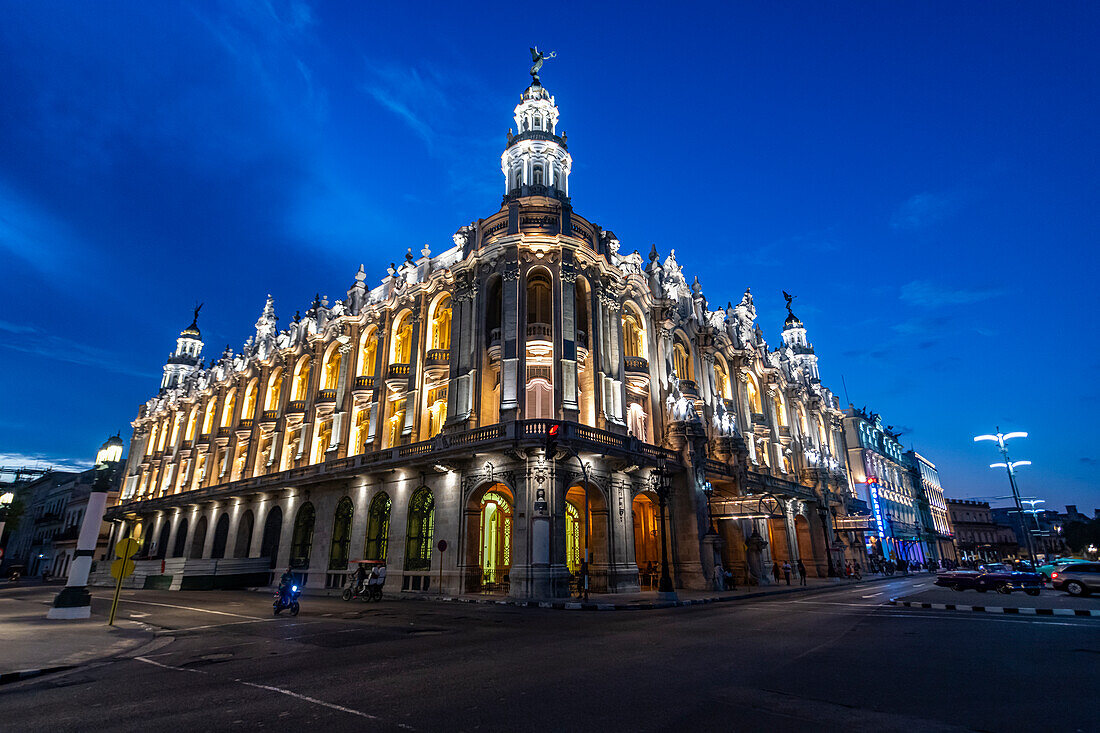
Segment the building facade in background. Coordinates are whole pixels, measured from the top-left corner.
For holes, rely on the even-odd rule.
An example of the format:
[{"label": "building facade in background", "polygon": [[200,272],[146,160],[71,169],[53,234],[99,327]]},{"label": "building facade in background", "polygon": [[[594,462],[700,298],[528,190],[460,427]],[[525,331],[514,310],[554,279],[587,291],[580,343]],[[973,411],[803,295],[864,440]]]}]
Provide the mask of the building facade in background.
[{"label": "building facade in background", "polygon": [[[209,573],[213,561],[299,569],[308,589],[339,588],[355,559],[385,560],[395,591],[502,592],[524,597],[564,596],[587,555],[591,589],[616,593],[652,586],[665,542],[677,587],[708,588],[718,559],[744,580],[767,584],[772,561],[803,559],[811,575],[827,575],[853,550],[832,527],[854,497],[847,480],[839,403],[819,379],[816,356],[800,320],[789,309],[779,348],[766,343],[749,290],[738,304],[712,310],[697,277],[689,281],[674,256],[626,250],[614,233],[575,213],[571,193],[572,160],[554,99],[535,77],[516,107],[501,160],[504,197],[498,210],[459,229],[449,250],[409,252],[372,288],[362,267],[340,301],[318,297],[280,330],[270,296],[244,346],[204,362],[197,318],[180,334],[157,395],[139,408],[120,503],[108,512],[120,532],[142,539],[145,557],[166,559],[178,575]],[[670,485],[666,519],[660,522],[659,495]],[[550,427],[559,427],[557,450],[546,452]]]},{"label": "building facade in background", "polygon": [[1011,528],[995,522],[989,502],[957,499],[947,499],[949,518],[954,534],[958,559],[963,562],[975,563],[980,562],[996,562],[1004,560],[1013,560],[1025,557],[1027,553],[1021,553],[1016,537]]},{"label": "building facade in background", "polygon": [[905,454],[912,477],[912,483],[916,491],[917,514],[923,545],[927,559],[938,562],[955,558],[954,544],[945,497],[936,465],[913,449]]}]

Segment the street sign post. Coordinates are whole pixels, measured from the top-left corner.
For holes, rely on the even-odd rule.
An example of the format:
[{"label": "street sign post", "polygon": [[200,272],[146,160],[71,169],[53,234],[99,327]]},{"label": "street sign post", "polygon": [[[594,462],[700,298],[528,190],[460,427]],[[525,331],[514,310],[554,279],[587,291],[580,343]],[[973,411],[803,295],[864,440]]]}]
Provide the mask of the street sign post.
[{"label": "street sign post", "polygon": [[115,591],[109,615],[108,625],[113,625],[118,604],[123,579],[134,572],[135,564],[131,558],[137,553],[140,547],[139,542],[130,536],[116,543],[115,552],[118,559],[112,562],[110,574],[117,579]]}]

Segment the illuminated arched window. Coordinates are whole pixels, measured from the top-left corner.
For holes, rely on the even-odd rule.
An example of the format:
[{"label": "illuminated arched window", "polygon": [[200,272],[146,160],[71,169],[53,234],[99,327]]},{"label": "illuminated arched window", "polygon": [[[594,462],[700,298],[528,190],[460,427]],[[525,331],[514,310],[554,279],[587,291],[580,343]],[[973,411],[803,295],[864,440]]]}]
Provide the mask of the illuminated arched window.
[{"label": "illuminated arched window", "polygon": [[360,408],[356,412],[351,441],[348,450],[348,455],[356,455],[364,452],[370,413],[369,409],[365,408]]},{"label": "illuminated arched window", "polygon": [[434,529],[434,498],[431,491],[426,487],[421,487],[415,492],[410,500],[408,514],[405,571],[427,571],[431,570],[432,544]]},{"label": "illuminated arched window", "polygon": [[235,390],[231,390],[228,394],[223,406],[220,427],[228,427],[232,425],[236,394]]},{"label": "illuminated arched window", "polygon": [[210,433],[214,425],[217,403],[217,399],[212,397],[208,403],[203,421],[202,434],[206,435]]},{"label": "illuminated arched window", "polygon": [[188,418],[184,439],[188,441],[193,441],[195,438],[195,431],[197,426],[199,409],[196,405],[192,409]]},{"label": "illuminated arched window", "polygon": [[809,431],[805,412],[802,406],[800,404],[796,406],[797,417],[802,436],[809,436]]},{"label": "illuminated arched window", "polygon": [[786,403],[781,390],[777,390],[775,394],[774,405],[779,426],[788,426],[788,421],[786,413]]},{"label": "illuminated arched window", "polygon": [[245,394],[244,410],[241,416],[245,419],[254,419],[255,417],[258,388],[258,381],[254,379],[249,382]]},{"label": "illuminated arched window", "polygon": [[184,423],[185,415],[181,412],[177,412],[174,417],[174,418],[170,441],[172,445],[176,444],[180,429]]},{"label": "illuminated arched window", "polygon": [[360,344],[357,372],[357,376],[371,376],[375,375],[378,336],[378,332],[377,328],[371,328],[363,334]]},{"label": "illuminated arched window", "polygon": [[384,492],[379,492],[372,500],[368,514],[368,524],[364,552],[364,559],[386,562],[387,557],[388,533],[392,503],[390,497]]},{"label": "illuminated arched window", "polygon": [[681,342],[675,342],[673,349],[674,368],[679,379],[685,379],[694,381],[691,358],[687,349]]},{"label": "illuminated arched window", "polygon": [[293,568],[308,568],[312,546],[315,518],[315,511],[313,505],[307,501],[298,511],[293,531],[289,565]]},{"label": "illuminated arched window", "polygon": [[408,364],[411,358],[412,328],[410,314],[405,311],[393,325],[392,335],[391,364]]},{"label": "illuminated arched window", "polygon": [[716,359],[714,363],[715,383],[715,387],[719,398],[726,399],[732,399],[731,386],[728,372],[725,363],[722,359]]},{"label": "illuminated arched window", "polygon": [[529,278],[527,286],[527,324],[552,324],[552,308],[551,287],[549,278],[544,272],[538,271]]},{"label": "illuminated arched window", "polygon": [[277,369],[272,375],[270,379],[265,401],[265,411],[275,411],[279,409],[283,379],[283,373],[282,369]]},{"label": "illuminated arched window", "polygon": [[580,567],[582,540],[581,536],[582,526],[580,510],[571,502],[566,502],[566,535],[567,555],[566,559],[569,572],[574,575],[579,572]]},{"label": "illuminated arched window", "polygon": [[311,368],[311,357],[307,355],[301,358],[296,366],[293,379],[291,400],[303,400],[307,399]]},{"label": "illuminated arched window", "polygon": [[630,310],[624,310],[622,321],[624,348],[625,356],[647,358],[647,347],[645,330],[641,319]]},{"label": "illuminated arched window", "polygon": [[429,391],[427,397],[429,428],[428,433],[429,437],[433,437],[441,431],[446,420],[447,414],[447,385],[445,384]]},{"label": "illuminated arched window", "polygon": [[332,420],[326,420],[319,423],[315,436],[310,457],[310,463],[317,463],[322,461],[331,441],[333,422]]},{"label": "illuminated arched window", "polygon": [[746,393],[748,400],[750,411],[755,414],[762,414],[762,406],[759,388],[753,374],[747,374],[746,389]]},{"label": "illuminated arched window", "polygon": [[339,347],[334,346],[330,349],[323,368],[323,378],[324,380],[323,389],[336,389],[338,384],[340,370],[342,358]]},{"label": "illuminated arched window", "polygon": [[437,349],[446,350],[450,348],[451,323],[452,316],[450,296],[444,296],[436,306],[432,320],[431,349]]},{"label": "illuminated arched window", "polygon": [[159,423],[154,423],[150,431],[150,436],[146,448],[146,455],[152,454],[155,450],[158,435]]}]

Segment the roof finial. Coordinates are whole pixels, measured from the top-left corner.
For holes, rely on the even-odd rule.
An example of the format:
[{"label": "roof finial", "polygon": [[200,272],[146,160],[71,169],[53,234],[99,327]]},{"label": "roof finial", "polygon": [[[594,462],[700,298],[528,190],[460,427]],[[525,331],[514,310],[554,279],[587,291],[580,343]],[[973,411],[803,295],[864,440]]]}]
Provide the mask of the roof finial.
[{"label": "roof finial", "polygon": [[556,52],[550,52],[546,54],[538,50],[537,46],[530,48],[533,64],[530,70],[530,73],[533,79],[533,85],[541,85],[538,73],[546,59],[556,58]]}]

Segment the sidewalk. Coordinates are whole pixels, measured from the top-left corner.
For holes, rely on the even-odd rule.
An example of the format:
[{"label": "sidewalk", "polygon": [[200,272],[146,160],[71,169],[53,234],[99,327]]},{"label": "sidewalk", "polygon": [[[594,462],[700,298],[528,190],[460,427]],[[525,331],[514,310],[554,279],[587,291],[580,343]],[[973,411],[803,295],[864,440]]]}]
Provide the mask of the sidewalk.
[{"label": "sidewalk", "polygon": [[792,593],[823,592],[861,586],[881,581],[902,579],[907,576],[877,576],[867,576],[858,581],[835,578],[809,578],[806,586],[780,584],[776,585],[740,587],[734,591],[676,590],[677,601],[660,600],[656,591],[608,594],[590,593],[588,602],[576,598],[514,599],[506,596],[482,594],[466,594],[458,596],[418,595],[387,596],[388,599],[503,605],[525,608],[541,608],[561,610],[611,611],[660,609],[744,600]]},{"label": "sidewalk", "polygon": [[924,590],[891,598],[887,601],[892,606],[948,611],[1045,616],[1063,616],[1100,618],[1100,599],[1090,597],[1076,598],[1052,589],[1044,588],[1039,596],[1030,596],[1017,592],[1007,595],[992,593],[981,594],[974,591],[955,591],[944,588],[935,587]]},{"label": "sidewalk", "polygon": [[47,620],[46,613],[61,585],[40,585],[6,590],[0,594],[0,673],[0,684],[11,682],[120,654],[149,643],[154,637],[153,631],[143,624],[129,620],[118,619],[114,627],[107,626],[105,617],[94,614],[87,620]]}]

